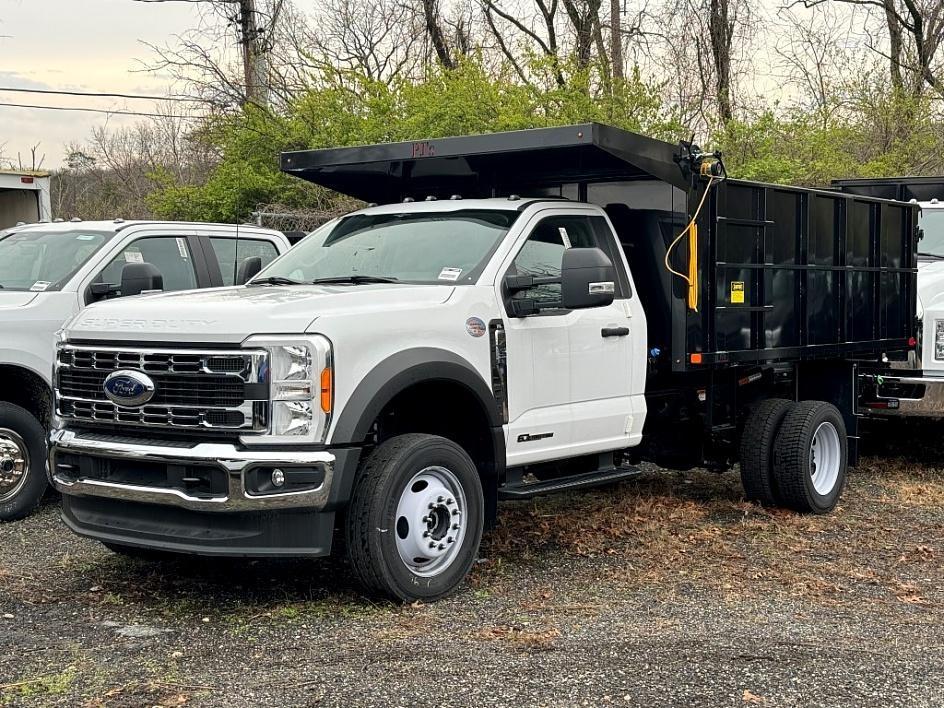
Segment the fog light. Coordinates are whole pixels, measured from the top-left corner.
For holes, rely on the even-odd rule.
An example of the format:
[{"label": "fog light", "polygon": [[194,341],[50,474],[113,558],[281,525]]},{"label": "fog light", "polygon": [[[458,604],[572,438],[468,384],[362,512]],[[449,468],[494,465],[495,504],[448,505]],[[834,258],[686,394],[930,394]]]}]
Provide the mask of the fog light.
[{"label": "fog light", "polygon": [[280,488],[284,485],[285,481],[285,476],[284,472],[280,469],[276,469],[272,471],[271,479],[273,486]]}]

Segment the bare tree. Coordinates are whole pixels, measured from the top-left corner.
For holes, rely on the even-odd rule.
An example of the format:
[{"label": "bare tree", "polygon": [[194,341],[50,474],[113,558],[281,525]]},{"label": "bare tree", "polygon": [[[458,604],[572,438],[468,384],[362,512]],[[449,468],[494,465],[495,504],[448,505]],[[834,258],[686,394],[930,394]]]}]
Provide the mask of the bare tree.
[{"label": "bare tree", "polygon": [[944,80],[942,76],[942,58],[939,51],[944,41],[944,0],[798,0],[788,6],[801,4],[808,9],[828,3],[838,3],[855,7],[871,18],[879,17],[884,26],[887,41],[876,40],[869,25],[866,28],[868,46],[888,59],[890,79],[894,87],[916,96],[920,94],[925,86],[930,87],[938,94],[944,98]]},{"label": "bare tree", "polygon": [[864,48],[856,48],[849,16],[825,5],[801,15],[786,9],[779,11],[774,49],[779,60],[777,68],[784,73],[776,78],[796,89],[797,103],[817,116],[822,126],[826,127],[842,108],[846,100],[845,92],[848,86],[848,77],[853,66],[860,72],[867,63]]},{"label": "bare tree", "polygon": [[683,121],[692,126],[706,129],[726,124],[733,118],[738,100],[737,92],[739,71],[749,66],[753,70],[753,62],[743,60],[749,52],[754,21],[750,0],[668,0],[661,10],[659,35],[665,58],[660,67],[662,74],[671,76],[669,82],[677,97],[677,105]]}]

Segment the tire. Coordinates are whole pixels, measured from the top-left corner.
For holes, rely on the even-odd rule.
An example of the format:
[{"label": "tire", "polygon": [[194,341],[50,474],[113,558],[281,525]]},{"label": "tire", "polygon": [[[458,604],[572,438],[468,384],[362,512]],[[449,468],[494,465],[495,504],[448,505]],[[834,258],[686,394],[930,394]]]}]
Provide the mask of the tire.
[{"label": "tire", "polygon": [[484,524],[484,502],[481,481],[474,463],[463,449],[448,439],[424,434],[407,434],[385,441],[361,464],[346,517],[347,551],[354,573],[368,592],[402,602],[433,601],[449,595],[457,589],[471,568],[478,551]]},{"label": "tire", "polygon": [[778,432],[784,419],[794,406],[793,402],[785,399],[774,398],[765,400],[751,410],[741,435],[740,450],[740,473],[746,499],[767,506],[777,506],[780,502],[774,477],[773,466],[774,446]]},{"label": "tire", "polygon": [[846,477],[848,458],[848,445],[846,429],[842,416],[834,405],[818,401],[807,401],[795,404],[784,420],[777,436],[774,452],[774,474],[779,495],[784,505],[802,513],[824,514],[834,509],[839,500]]},{"label": "tire", "polygon": [[48,487],[46,472],[46,451],[45,430],[41,423],[28,411],[16,405],[0,401],[0,523],[22,519],[35,511]]}]

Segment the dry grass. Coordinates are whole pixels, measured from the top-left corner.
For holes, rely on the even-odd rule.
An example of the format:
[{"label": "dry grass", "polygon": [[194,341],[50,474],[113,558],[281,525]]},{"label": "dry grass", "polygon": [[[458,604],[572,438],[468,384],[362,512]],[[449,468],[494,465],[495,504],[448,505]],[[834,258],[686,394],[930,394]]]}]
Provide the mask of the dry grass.
[{"label": "dry grass", "polygon": [[[602,559],[608,579],[622,586],[651,585],[670,595],[686,583],[734,596],[776,592],[829,604],[839,604],[865,593],[877,600],[929,606],[942,600],[938,589],[944,585],[940,541],[944,515],[944,477],[934,470],[869,459],[850,478],[843,504],[830,516],[810,516],[763,508],[743,502],[735,473],[717,475],[705,472],[683,475],[655,471],[617,487],[555,498],[551,497],[506,506],[497,530],[488,538],[486,550],[494,567],[521,557],[535,563],[549,557],[548,552]],[[479,568],[480,582],[501,582],[501,575]]]}]

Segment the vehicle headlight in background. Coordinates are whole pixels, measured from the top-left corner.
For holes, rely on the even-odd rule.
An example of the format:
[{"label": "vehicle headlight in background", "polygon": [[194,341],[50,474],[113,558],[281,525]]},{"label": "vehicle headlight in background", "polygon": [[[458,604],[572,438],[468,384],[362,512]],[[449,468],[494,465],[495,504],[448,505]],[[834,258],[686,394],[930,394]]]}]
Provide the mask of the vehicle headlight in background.
[{"label": "vehicle headlight in background", "polygon": [[934,358],[937,360],[944,360],[944,320],[938,319],[935,321]]},{"label": "vehicle headlight in background", "polygon": [[259,444],[286,443],[306,444],[324,442],[331,418],[333,401],[333,366],[331,345],[328,339],[319,335],[299,337],[253,336],[244,341],[244,347],[263,348],[269,353],[267,378],[270,388],[269,431],[265,435],[241,436],[241,441],[246,445]]}]

